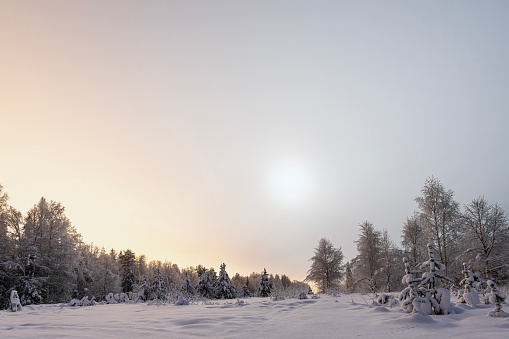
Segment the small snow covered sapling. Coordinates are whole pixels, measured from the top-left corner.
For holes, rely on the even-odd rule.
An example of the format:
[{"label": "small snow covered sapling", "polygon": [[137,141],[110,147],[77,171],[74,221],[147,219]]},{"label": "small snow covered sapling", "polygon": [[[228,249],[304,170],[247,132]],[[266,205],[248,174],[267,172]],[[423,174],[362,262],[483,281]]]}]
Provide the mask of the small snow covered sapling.
[{"label": "small snow covered sapling", "polygon": [[450,292],[448,289],[440,288],[436,288],[436,278],[454,283],[454,280],[436,272],[445,269],[445,265],[435,259],[435,253],[432,243],[427,244],[429,259],[420,265],[419,269],[423,269],[429,266],[429,272],[424,272],[422,276],[423,279],[419,285],[421,287],[425,287],[429,295],[427,297],[431,304],[435,314],[447,314],[451,312],[450,296]]},{"label": "small snow covered sapling", "polygon": [[[412,270],[408,258],[404,257],[403,260],[405,267],[405,275],[402,279],[402,283],[406,284],[407,286],[400,294],[398,299],[399,299],[401,306],[406,312],[411,313],[429,314],[429,312],[424,312],[421,307],[421,304],[425,304],[429,305],[429,301],[425,297],[426,293],[419,288],[415,283],[421,282],[422,279],[413,276],[422,272],[420,271]],[[422,307],[426,310],[431,307]]]},{"label": "small snow covered sapling", "polygon": [[20,299],[16,290],[12,290],[10,294],[10,300],[9,298],[10,306],[10,310],[13,312],[17,312],[18,310],[22,311],[22,306],[20,302]]},{"label": "small snow covered sapling", "polygon": [[464,279],[461,280],[460,285],[464,289],[458,293],[460,302],[465,303],[472,307],[476,307],[479,302],[479,297],[478,292],[474,286],[475,280],[474,275],[471,270],[472,267],[467,265],[466,263],[463,263],[463,268],[462,272],[464,275]]},{"label": "small snow covered sapling", "polygon": [[495,304],[495,308],[487,314],[488,316],[495,317],[509,317],[509,314],[502,310],[502,304],[504,303],[506,296],[503,292],[499,290],[497,285],[491,280],[487,281],[489,292],[487,295],[491,303]]}]

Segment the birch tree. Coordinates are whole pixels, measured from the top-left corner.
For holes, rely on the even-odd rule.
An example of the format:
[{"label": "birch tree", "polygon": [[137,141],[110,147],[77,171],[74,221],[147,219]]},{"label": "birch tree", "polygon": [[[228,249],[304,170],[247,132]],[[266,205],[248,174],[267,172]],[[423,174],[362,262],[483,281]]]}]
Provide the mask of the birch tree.
[{"label": "birch tree", "polygon": [[309,260],[312,261],[311,267],[308,271],[308,274],[305,280],[315,282],[322,293],[331,290],[338,288],[343,275],[343,266],[342,262],[344,257],[341,248],[335,248],[330,240],[326,238],[321,238],[317,248],[315,248],[314,256]]}]

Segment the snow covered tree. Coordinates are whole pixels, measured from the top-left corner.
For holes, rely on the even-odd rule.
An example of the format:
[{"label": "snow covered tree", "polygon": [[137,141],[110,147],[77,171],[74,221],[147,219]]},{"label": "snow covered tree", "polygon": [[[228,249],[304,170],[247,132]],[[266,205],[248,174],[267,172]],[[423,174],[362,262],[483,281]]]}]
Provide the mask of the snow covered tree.
[{"label": "snow covered tree", "polygon": [[401,281],[403,276],[399,268],[401,260],[404,256],[403,253],[395,244],[391,239],[386,229],[384,229],[381,234],[380,241],[381,260],[380,277],[380,282],[385,286],[384,288],[386,292],[391,292],[402,288]]},{"label": "snow covered tree", "polygon": [[125,293],[132,292],[134,287],[136,283],[136,278],[134,273],[136,264],[136,258],[134,253],[129,248],[125,252],[121,252],[118,257],[122,276],[122,280],[121,284],[122,290]]},{"label": "snow covered tree", "polygon": [[411,262],[415,263],[424,261],[426,257],[426,252],[421,249],[425,248],[427,242],[426,239],[427,238],[425,230],[421,224],[419,220],[419,216],[416,212],[412,217],[408,218],[404,224],[401,237],[402,239],[401,243],[404,251],[407,256]]},{"label": "snow covered tree", "polygon": [[348,290],[350,290],[355,282],[354,279],[352,271],[350,262],[346,262],[345,269],[345,288]]},{"label": "snow covered tree", "polygon": [[168,289],[167,290],[167,285],[165,280],[162,276],[160,267],[158,267],[155,275],[153,280],[152,287],[151,289],[156,299],[164,301],[166,300],[166,296]]},{"label": "snow covered tree", "polygon": [[70,221],[65,214],[65,208],[59,203],[52,201],[48,202],[43,196],[37,204],[28,211],[24,227],[24,237],[27,241],[29,254],[36,255],[40,266],[45,267],[48,273],[44,288],[46,293],[44,302],[57,302],[70,300],[71,292],[74,288],[73,270],[77,253],[75,249],[77,233]]},{"label": "snow covered tree", "polygon": [[220,267],[219,277],[218,278],[217,283],[214,290],[216,298],[221,299],[233,299],[237,297],[237,292],[235,288],[232,284],[228,275],[225,268],[227,266],[223,263]]},{"label": "snow covered tree", "polygon": [[509,238],[509,225],[506,213],[498,204],[491,205],[483,196],[475,199],[469,204],[464,206],[464,211],[461,215],[460,220],[464,237],[464,242],[470,244],[469,252],[483,261],[483,273],[487,278],[491,278],[496,271],[506,267],[505,264],[509,258],[505,254],[506,245]]},{"label": "snow covered tree", "polygon": [[459,285],[464,289],[458,292],[460,302],[465,303],[475,308],[479,302],[479,298],[478,291],[476,287],[477,284],[475,280],[475,276],[471,269],[473,268],[466,263],[462,263],[464,268],[462,272],[464,274],[464,278],[461,280]]},{"label": "snow covered tree", "polygon": [[214,290],[213,286],[212,281],[208,273],[206,268],[201,268],[198,272],[200,279],[199,283],[196,287],[196,292],[201,296],[207,298],[213,298],[214,296]]},{"label": "snow covered tree", "polygon": [[413,270],[409,261],[405,256],[403,260],[405,267],[405,274],[401,281],[408,286],[399,294],[400,304],[404,311],[411,313],[418,313],[427,315],[431,313],[431,305],[429,301],[426,297],[428,292],[416,284],[421,282],[422,278],[415,277],[416,275],[422,273],[421,271]]},{"label": "snow covered tree", "polygon": [[342,278],[343,272],[343,267],[342,263],[343,259],[343,254],[341,248],[335,248],[330,240],[326,238],[321,238],[317,248],[315,248],[314,256],[309,260],[312,261],[311,267],[308,271],[308,274],[305,280],[307,281],[311,281],[317,284],[321,292],[325,292],[329,290],[337,289]]},{"label": "snow covered tree", "polygon": [[287,275],[283,274],[281,277],[281,283],[284,289],[286,289],[291,286],[291,281],[289,277]]},{"label": "snow covered tree", "polygon": [[368,221],[359,224],[360,229],[359,240],[356,241],[359,254],[355,259],[356,267],[359,277],[357,283],[366,279],[369,283],[369,287],[372,292],[376,292],[378,289],[378,283],[381,264],[381,233],[375,229],[372,223]]},{"label": "snow covered tree", "polygon": [[454,284],[454,280],[436,272],[446,269],[445,265],[435,258],[435,251],[432,244],[428,243],[428,251],[429,259],[420,265],[420,269],[430,268],[428,272],[424,272],[419,286],[425,287],[428,293],[427,298],[431,303],[433,309],[436,314],[447,314],[451,312],[450,301],[450,293],[448,289],[444,288],[438,288],[436,284],[437,278],[443,281],[447,281]]},{"label": "snow covered tree", "polygon": [[188,274],[186,271],[184,282],[181,288],[182,293],[185,298],[187,299],[195,295],[195,290],[189,278],[188,279]]},{"label": "snow covered tree", "polygon": [[459,205],[454,199],[454,192],[451,190],[446,190],[438,179],[432,176],[426,179],[425,184],[421,191],[422,196],[415,199],[420,210],[419,216],[423,226],[431,235],[438,254],[438,258],[445,266],[445,274],[447,275],[448,271],[448,267],[455,252],[455,244],[458,234],[458,225]]},{"label": "snow covered tree", "polygon": [[268,276],[265,267],[261,277],[260,283],[260,287],[259,289],[260,293],[260,297],[266,297],[270,296],[273,285],[271,281],[270,282]]},{"label": "snow covered tree", "polygon": [[494,304],[495,306],[494,310],[490,311],[487,315],[494,317],[509,317],[509,314],[502,310],[502,305],[504,304],[506,297],[505,293],[499,290],[497,285],[491,280],[488,280],[487,284],[488,284],[489,293],[487,295],[489,299],[490,303]]}]

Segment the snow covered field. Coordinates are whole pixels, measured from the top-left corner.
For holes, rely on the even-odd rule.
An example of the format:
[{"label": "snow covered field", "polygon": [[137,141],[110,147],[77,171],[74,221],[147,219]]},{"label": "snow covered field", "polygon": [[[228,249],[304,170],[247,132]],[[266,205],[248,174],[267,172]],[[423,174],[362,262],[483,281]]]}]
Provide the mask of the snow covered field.
[{"label": "snow covered field", "polygon": [[399,306],[388,308],[380,306],[368,307],[366,302],[372,302],[367,295],[353,294],[339,297],[322,296],[318,299],[299,300],[294,298],[274,302],[268,298],[243,299],[239,305],[236,300],[215,302],[210,304],[199,303],[185,306],[136,304],[99,305],[88,307],[70,307],[64,304],[27,306],[19,313],[0,311],[0,337],[5,338],[109,337],[124,338],[160,337],[171,338],[203,337],[258,338],[350,338],[354,337],[389,338],[423,338],[435,333],[434,337],[449,338],[455,337],[470,338],[497,338],[509,337],[509,319],[488,317],[487,313],[494,307],[482,305],[475,309],[463,304],[456,304],[456,314],[433,316],[410,315],[402,312]]}]

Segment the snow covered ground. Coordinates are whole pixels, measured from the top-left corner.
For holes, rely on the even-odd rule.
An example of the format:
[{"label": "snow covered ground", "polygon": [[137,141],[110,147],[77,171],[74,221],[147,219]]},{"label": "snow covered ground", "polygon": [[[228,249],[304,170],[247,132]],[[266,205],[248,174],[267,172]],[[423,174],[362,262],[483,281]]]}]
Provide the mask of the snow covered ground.
[{"label": "snow covered ground", "polygon": [[[456,314],[427,317],[403,313],[398,306],[390,308],[380,306],[367,307],[371,301],[367,295],[353,294],[339,297],[322,296],[318,299],[290,299],[275,301],[265,298],[240,299],[246,303],[238,304],[236,300],[228,301],[216,301],[211,304],[198,303],[185,306],[136,304],[99,305],[87,307],[70,307],[64,304],[27,306],[19,313],[0,311],[0,338],[7,338],[110,337],[121,338],[161,337],[168,338],[207,337],[236,338],[350,338],[354,337],[371,338],[424,338],[433,333],[440,338],[496,338],[509,337],[509,319],[488,317],[487,313],[494,307],[482,305],[474,309],[463,304],[456,304]],[[509,312],[509,305],[505,305],[505,310]]]}]

